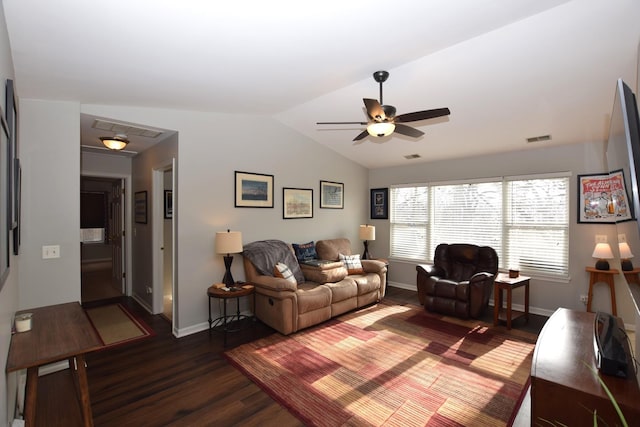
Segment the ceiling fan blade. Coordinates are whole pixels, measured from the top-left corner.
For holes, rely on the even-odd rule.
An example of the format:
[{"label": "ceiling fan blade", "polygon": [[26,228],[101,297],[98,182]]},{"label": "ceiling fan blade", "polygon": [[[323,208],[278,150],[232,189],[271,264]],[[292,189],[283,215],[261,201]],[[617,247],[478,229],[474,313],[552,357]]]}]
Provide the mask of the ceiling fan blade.
[{"label": "ceiling fan blade", "polygon": [[366,125],[369,123],[367,122],[318,122],[315,124],[320,125],[332,125],[349,124]]},{"label": "ceiling fan blade", "polygon": [[415,112],[403,114],[395,117],[395,123],[401,123],[417,121],[435,118],[450,115],[450,110],[447,108],[440,108],[438,109],[434,109]]},{"label": "ceiling fan blade", "polygon": [[369,135],[367,130],[365,130],[362,132],[353,139],[353,141],[358,141],[363,139],[367,136]]},{"label": "ceiling fan blade", "polygon": [[396,123],[394,132],[404,135],[416,138],[421,136],[425,133],[421,131],[413,128],[406,125]]},{"label": "ceiling fan blade", "polygon": [[370,99],[364,98],[363,100],[367,110],[367,113],[371,119],[378,121],[384,121],[386,117],[385,113],[382,107],[378,101],[374,99]]}]

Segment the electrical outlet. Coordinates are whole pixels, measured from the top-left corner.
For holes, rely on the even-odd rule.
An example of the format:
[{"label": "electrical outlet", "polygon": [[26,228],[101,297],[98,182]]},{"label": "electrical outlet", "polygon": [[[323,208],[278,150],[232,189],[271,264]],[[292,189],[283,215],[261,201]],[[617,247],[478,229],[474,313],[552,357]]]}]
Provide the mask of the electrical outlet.
[{"label": "electrical outlet", "polygon": [[580,295],[580,301],[584,304],[586,305],[588,300],[588,295]]},{"label": "electrical outlet", "polygon": [[595,238],[595,242],[596,244],[601,243],[606,243],[608,242],[607,237],[607,235],[596,235]]},{"label": "electrical outlet", "polygon": [[48,246],[42,246],[42,259],[45,259],[60,258],[60,246],[58,245],[50,245]]},{"label": "electrical outlet", "polygon": [[148,286],[146,288],[146,293],[148,294],[152,294],[152,288]]},{"label": "electrical outlet", "polygon": [[622,243],[627,242],[626,235],[627,234],[618,234],[618,243]]}]

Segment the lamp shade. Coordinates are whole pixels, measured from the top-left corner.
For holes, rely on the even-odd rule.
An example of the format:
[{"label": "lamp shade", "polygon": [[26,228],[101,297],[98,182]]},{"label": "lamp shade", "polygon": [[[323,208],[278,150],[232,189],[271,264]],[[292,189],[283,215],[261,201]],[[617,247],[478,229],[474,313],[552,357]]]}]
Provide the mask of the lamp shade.
[{"label": "lamp shade", "polygon": [[619,247],[620,257],[623,259],[628,259],[633,257],[635,255],[633,255],[629,246],[627,242],[621,242],[620,244],[619,242]]},{"label": "lamp shade", "polygon": [[597,243],[593,253],[592,256],[593,258],[602,259],[613,259],[614,257],[610,245],[607,243]]},{"label": "lamp shade", "polygon": [[224,254],[239,253],[243,251],[242,236],[241,232],[227,230],[226,232],[216,232],[216,239],[215,243],[216,247],[216,253],[220,254]]},{"label": "lamp shade", "polygon": [[367,131],[370,135],[380,137],[389,135],[394,132],[395,128],[395,124],[388,122],[374,122],[367,126]]},{"label": "lamp shade", "polygon": [[112,137],[101,137],[100,139],[105,146],[110,149],[115,150],[120,150],[124,149],[129,142],[128,138],[124,135],[119,134]]},{"label": "lamp shade", "polygon": [[360,225],[359,230],[359,236],[360,240],[371,241],[375,240],[375,226],[369,225]]}]

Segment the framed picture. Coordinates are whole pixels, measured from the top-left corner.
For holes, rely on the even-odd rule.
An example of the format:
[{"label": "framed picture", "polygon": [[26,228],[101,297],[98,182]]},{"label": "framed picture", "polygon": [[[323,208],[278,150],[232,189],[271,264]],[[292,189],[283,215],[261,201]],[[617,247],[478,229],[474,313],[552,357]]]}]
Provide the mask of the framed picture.
[{"label": "framed picture", "polygon": [[9,264],[10,260],[9,247],[9,234],[12,222],[10,218],[11,212],[9,195],[11,194],[9,186],[9,174],[8,176],[9,163],[7,160],[9,149],[10,137],[7,123],[0,109],[1,130],[0,128],[0,290],[3,287],[9,274]]},{"label": "framed picture", "polygon": [[288,188],[283,188],[283,219],[308,218],[313,218],[313,189]]},{"label": "framed picture", "polygon": [[380,188],[376,189],[370,189],[370,206],[371,204],[370,215],[371,219],[388,219],[388,188]]},{"label": "framed picture", "polygon": [[320,208],[337,209],[344,209],[344,184],[336,182],[324,181],[320,180]]},{"label": "framed picture", "polygon": [[147,223],[147,191],[141,191],[135,192],[134,199],[134,212],[135,222],[145,224]]},{"label": "framed picture", "polygon": [[173,215],[173,207],[172,194],[172,190],[165,190],[164,193],[164,218],[167,219],[172,219]]},{"label": "framed picture", "polygon": [[235,171],[235,207],[273,208],[274,204],[273,198],[274,192],[274,176],[272,175]]},{"label": "framed picture", "polygon": [[14,159],[14,164],[16,172],[15,200],[16,204],[16,208],[17,224],[13,231],[13,249],[14,255],[18,255],[21,241],[21,222],[20,218],[21,214],[21,177],[22,173],[20,159]]},{"label": "framed picture", "polygon": [[627,221],[633,219],[632,205],[630,204],[624,175],[622,169],[608,173],[596,174],[578,175],[578,190],[579,194],[578,213],[578,223],[613,223]]},{"label": "framed picture", "polygon": [[9,137],[7,150],[8,174],[8,182],[9,214],[10,230],[18,226],[18,213],[16,195],[17,197],[17,177],[16,160],[18,156],[18,112],[14,84],[13,80],[9,79],[6,82],[6,118]]}]

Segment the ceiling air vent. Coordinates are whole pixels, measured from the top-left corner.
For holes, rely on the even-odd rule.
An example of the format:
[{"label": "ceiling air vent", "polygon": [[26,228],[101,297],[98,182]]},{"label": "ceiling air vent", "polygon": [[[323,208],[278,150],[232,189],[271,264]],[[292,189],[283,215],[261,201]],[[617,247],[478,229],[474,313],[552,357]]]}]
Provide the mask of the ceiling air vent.
[{"label": "ceiling air vent", "polygon": [[92,127],[96,129],[114,132],[118,134],[124,134],[128,136],[139,136],[151,138],[156,138],[164,132],[153,129],[150,129],[118,123],[102,120],[96,119],[93,124]]},{"label": "ceiling air vent", "polygon": [[543,135],[539,136],[527,138],[527,143],[543,142],[552,140],[551,139],[551,135]]},{"label": "ceiling air vent", "polygon": [[411,154],[409,155],[405,155],[404,158],[408,160],[416,159],[422,157],[418,154]]}]

